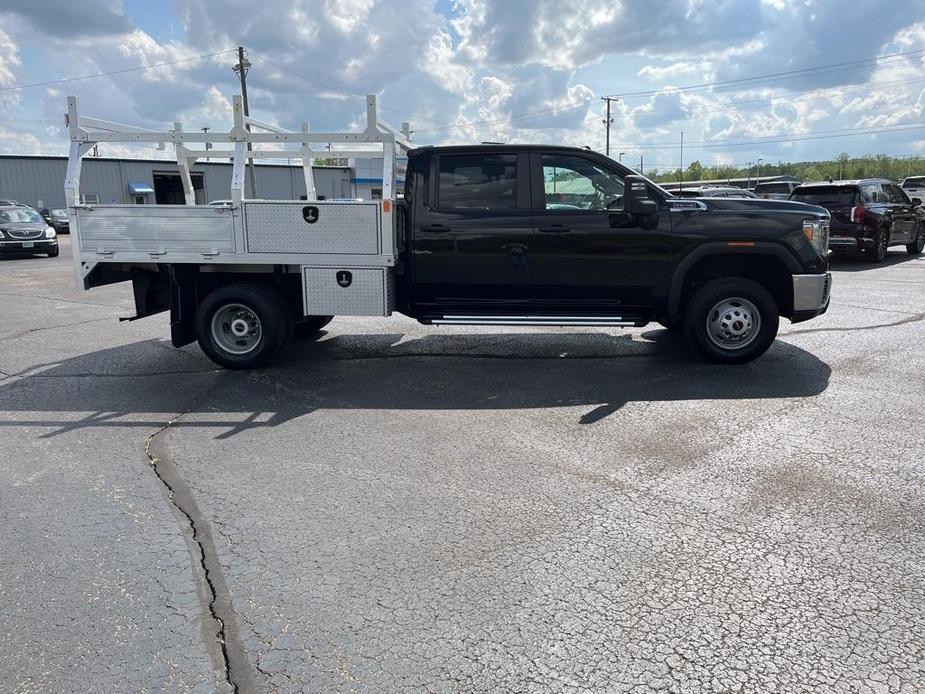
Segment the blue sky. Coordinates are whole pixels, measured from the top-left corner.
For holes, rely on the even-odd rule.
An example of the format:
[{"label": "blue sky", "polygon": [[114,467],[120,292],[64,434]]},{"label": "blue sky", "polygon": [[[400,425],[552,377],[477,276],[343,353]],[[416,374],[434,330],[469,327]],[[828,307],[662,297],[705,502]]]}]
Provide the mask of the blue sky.
[{"label": "blue sky", "polygon": [[[341,130],[358,125],[363,103],[352,95],[377,93],[389,121],[411,120],[418,143],[502,141],[562,143],[604,149],[603,95],[622,95],[613,112],[613,154],[622,151],[631,163],[645,156],[646,168],[675,166],[680,162],[679,135],[685,131],[684,162],[699,159],[703,164],[790,161],[832,157],[839,153],[925,154],[925,15],[904,0],[622,0],[262,0],[177,0],[169,2],[134,0],[0,0],[0,152],[62,154],[67,144],[62,125],[66,94],[79,95],[85,113],[115,121],[165,129],[179,119],[187,130],[229,127],[231,97],[237,90],[229,49],[243,43],[254,65],[249,78],[252,111],[258,118],[294,128],[307,119],[314,129]],[[213,55],[146,71],[40,87],[8,89],[17,85]],[[839,68],[697,89],[687,87],[850,62]],[[110,144],[104,155],[170,156]]]}]

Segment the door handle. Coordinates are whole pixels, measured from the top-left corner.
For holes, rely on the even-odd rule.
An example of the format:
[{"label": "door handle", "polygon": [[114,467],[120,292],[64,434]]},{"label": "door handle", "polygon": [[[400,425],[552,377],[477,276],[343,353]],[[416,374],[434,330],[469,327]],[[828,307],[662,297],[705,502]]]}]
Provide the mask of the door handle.
[{"label": "door handle", "polygon": [[445,225],[439,224],[433,224],[435,225],[424,226],[419,229],[423,232],[434,233],[445,233],[451,231],[451,228]]},{"label": "door handle", "polygon": [[569,232],[570,228],[566,226],[560,224],[556,224],[551,226],[539,227],[539,232],[550,233],[562,233]]}]

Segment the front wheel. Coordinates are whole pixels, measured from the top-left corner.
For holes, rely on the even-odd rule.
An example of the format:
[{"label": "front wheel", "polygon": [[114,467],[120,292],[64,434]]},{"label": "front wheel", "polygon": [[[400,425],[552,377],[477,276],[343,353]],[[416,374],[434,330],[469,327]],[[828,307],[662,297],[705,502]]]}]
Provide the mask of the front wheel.
[{"label": "front wheel", "polygon": [[197,309],[196,318],[197,340],[204,353],[215,363],[228,369],[252,369],[266,364],[282,349],[291,334],[291,318],[280,295],[269,288],[260,285],[234,284],[217,289],[206,296]]},{"label": "front wheel", "polygon": [[54,258],[59,256],[59,247],[55,246],[47,252],[47,256],[50,258]]},{"label": "front wheel", "polygon": [[766,289],[756,282],[742,278],[717,279],[700,288],[691,299],[685,313],[685,327],[688,338],[705,358],[715,363],[734,364],[746,363],[762,355],[770,346],[776,337],[779,324],[779,314],[776,302]]},{"label": "front wheel", "polygon": [[925,224],[919,224],[917,235],[914,241],[906,246],[907,253],[916,256],[921,254],[925,248]]}]

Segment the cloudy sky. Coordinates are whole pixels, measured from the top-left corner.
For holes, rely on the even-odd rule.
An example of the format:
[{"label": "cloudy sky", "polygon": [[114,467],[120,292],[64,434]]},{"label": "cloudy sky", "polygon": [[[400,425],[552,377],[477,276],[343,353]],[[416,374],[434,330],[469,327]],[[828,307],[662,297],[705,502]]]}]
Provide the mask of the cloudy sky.
[{"label": "cloudy sky", "polygon": [[[562,143],[604,148],[603,95],[620,96],[613,108],[612,152],[635,164],[644,154],[646,168],[678,166],[678,136],[684,130],[684,162],[698,159],[704,164],[829,158],[838,153],[925,154],[925,10],[908,0],[251,0],[0,0],[0,153],[66,153],[66,137],[62,127],[66,95],[77,94],[87,115],[164,130],[177,119],[188,129],[229,127],[231,95],[238,91],[230,49],[244,44],[253,64],[248,82],[253,116],[294,129],[305,119],[317,130],[344,130],[359,123],[363,103],[354,96],[376,92],[390,122],[410,121],[420,144],[491,140]],[[14,89],[10,87],[165,63],[173,65],[65,83]],[[102,155],[129,153],[110,144]],[[156,156],[151,148],[133,154]]]}]

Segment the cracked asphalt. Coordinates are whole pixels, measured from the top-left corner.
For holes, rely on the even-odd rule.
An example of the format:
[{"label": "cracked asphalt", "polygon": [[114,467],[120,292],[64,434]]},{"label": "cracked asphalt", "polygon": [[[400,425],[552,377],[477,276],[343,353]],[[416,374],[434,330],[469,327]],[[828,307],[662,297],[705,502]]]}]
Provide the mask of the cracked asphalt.
[{"label": "cracked asphalt", "polygon": [[126,324],[115,319],[133,313],[127,284],[82,293],[74,289],[67,238],[60,258],[0,259],[0,692],[925,692],[925,375],[925,262],[894,249],[883,267],[835,260],[833,306],[821,320],[789,326],[762,360],[738,368],[700,364],[677,339],[656,327],[630,330],[427,328],[407,319],[335,319],[321,341],[298,343],[277,367],[249,374],[217,371],[195,346],[170,348],[165,315]]}]

